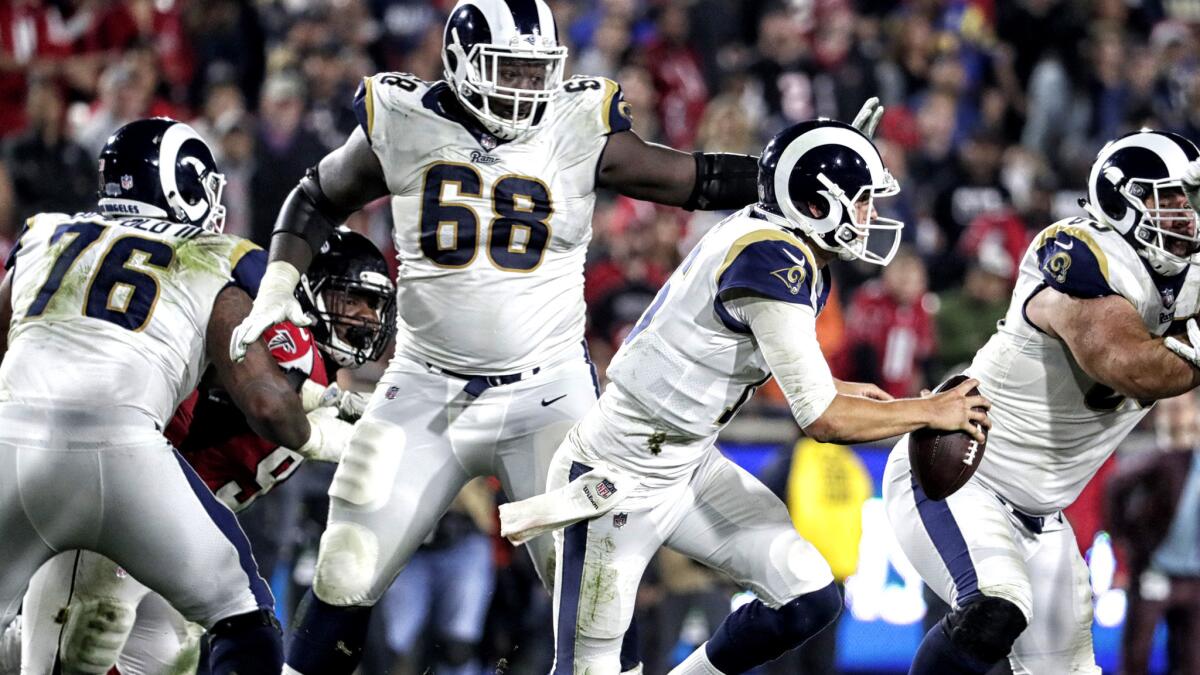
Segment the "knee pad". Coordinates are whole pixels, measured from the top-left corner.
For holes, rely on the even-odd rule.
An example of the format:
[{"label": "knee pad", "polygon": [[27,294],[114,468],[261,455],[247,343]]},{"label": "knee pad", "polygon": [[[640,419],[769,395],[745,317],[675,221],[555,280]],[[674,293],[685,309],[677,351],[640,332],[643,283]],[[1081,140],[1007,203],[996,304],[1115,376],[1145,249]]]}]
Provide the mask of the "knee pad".
[{"label": "knee pad", "polygon": [[61,657],[64,673],[71,673],[104,675],[115,664],[127,640],[136,616],[136,608],[111,598],[89,598],[71,603],[67,608],[66,619],[61,638]]},{"label": "knee pad", "polygon": [[209,661],[213,675],[234,675],[254,673],[280,673],[283,666],[282,635],[279,623],[271,611],[264,609],[254,611],[220,620],[209,630],[210,646],[210,656]]},{"label": "knee pad", "polygon": [[312,591],[322,601],[330,605],[343,606],[361,604],[369,599],[375,577],[375,571],[378,560],[378,541],[374,533],[360,525],[342,522],[330,524],[321,537]]},{"label": "knee pad", "polygon": [[972,656],[988,663],[1000,661],[1008,656],[1016,639],[1026,627],[1028,622],[1021,610],[1013,603],[1001,598],[984,596],[978,600],[951,612],[943,620],[945,630],[952,642]]},{"label": "knee pad", "polygon": [[399,469],[407,436],[401,427],[376,419],[362,421],[356,424],[348,445],[344,452],[329,489],[328,494],[354,505],[374,510],[386,503]]},{"label": "knee pad", "polygon": [[464,641],[453,639],[442,640],[441,658],[448,666],[459,667],[466,665],[475,658],[478,648],[478,643]]}]

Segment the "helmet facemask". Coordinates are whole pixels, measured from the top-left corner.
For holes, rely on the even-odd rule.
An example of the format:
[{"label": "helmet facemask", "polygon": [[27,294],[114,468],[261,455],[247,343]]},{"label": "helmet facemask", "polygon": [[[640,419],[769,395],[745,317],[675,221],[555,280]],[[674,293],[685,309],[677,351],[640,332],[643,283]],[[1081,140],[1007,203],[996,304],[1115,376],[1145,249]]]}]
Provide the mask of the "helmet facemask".
[{"label": "helmet facemask", "polygon": [[515,36],[508,46],[484,43],[473,44],[468,51],[463,48],[456,29],[451,29],[448,43],[442,53],[446,77],[453,86],[460,102],[485,125],[490,132],[502,139],[511,140],[538,126],[545,117],[545,109],[551,102],[562,84],[567,48],[556,45],[552,38],[539,35]]},{"label": "helmet facemask", "polygon": [[1157,273],[1176,276],[1189,265],[1200,265],[1200,236],[1196,213],[1189,203],[1178,178],[1150,179],[1123,176],[1119,169],[1108,167],[1103,176],[1113,184],[1118,194],[1122,196],[1136,215],[1132,235],[1142,255]]},{"label": "helmet facemask", "polygon": [[822,173],[817,174],[817,178],[827,189],[821,193],[839,205],[845,215],[841,217],[842,222],[831,232],[816,238],[818,245],[838,254],[842,260],[859,260],[884,267],[893,259],[900,245],[903,223],[899,220],[879,217],[874,205],[875,199],[897,195],[900,190],[898,184],[885,168],[884,181],[880,184],[862,185],[851,199],[846,192]]},{"label": "helmet facemask", "polygon": [[395,297],[392,283],[385,275],[364,270],[357,279],[348,277],[326,277],[311,287],[307,280],[302,278],[303,290],[312,299],[317,321],[313,331],[320,348],[340,366],[354,368],[380,358],[391,338],[395,317]]}]

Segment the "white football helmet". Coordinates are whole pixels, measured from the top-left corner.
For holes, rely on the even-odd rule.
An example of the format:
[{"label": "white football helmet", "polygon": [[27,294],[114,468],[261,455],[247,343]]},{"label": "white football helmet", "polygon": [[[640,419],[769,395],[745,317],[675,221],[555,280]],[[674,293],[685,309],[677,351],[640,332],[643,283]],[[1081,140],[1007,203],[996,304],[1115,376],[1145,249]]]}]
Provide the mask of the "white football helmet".
[{"label": "white football helmet", "polygon": [[464,107],[480,120],[486,129],[498,138],[511,140],[536,127],[547,117],[549,105],[562,84],[567,48],[558,44],[556,25],[550,9],[544,0],[459,0],[447,20],[443,40],[442,56],[445,78]]},{"label": "white football helmet", "polygon": [[[1195,212],[1183,197],[1181,178],[1189,163],[1200,155],[1195,144],[1178,134],[1144,129],[1126,135],[1107,144],[1100,152],[1092,167],[1088,182],[1089,198],[1086,209],[1102,223],[1121,233],[1157,273],[1171,276],[1178,274],[1191,265],[1200,264],[1200,235]],[[1176,205],[1165,205],[1171,194]]]}]

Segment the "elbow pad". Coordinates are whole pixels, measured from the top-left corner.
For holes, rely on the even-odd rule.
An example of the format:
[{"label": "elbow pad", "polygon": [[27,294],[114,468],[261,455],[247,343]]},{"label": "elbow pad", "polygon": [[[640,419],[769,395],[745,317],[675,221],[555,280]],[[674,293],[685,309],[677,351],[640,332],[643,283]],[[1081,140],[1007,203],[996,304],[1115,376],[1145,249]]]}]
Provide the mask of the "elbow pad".
[{"label": "elbow pad", "polygon": [[291,191],[282,206],[273,231],[275,233],[286,233],[303,238],[314,252],[319,251],[334,229],[348,218],[354,211],[338,207],[322,192],[316,167],[309,169],[296,188]]},{"label": "elbow pad", "polygon": [[729,153],[712,153],[694,152],[693,156],[696,163],[696,179],[692,191],[682,208],[689,210],[729,210],[739,208],[757,201],[758,157]]}]

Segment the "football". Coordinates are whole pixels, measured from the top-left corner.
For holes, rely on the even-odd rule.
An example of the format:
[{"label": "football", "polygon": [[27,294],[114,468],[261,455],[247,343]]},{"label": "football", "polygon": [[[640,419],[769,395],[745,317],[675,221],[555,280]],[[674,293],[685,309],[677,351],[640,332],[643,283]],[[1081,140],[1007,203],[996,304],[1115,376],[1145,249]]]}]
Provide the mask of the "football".
[{"label": "football", "polygon": [[[975,472],[980,464],[986,449],[986,428],[984,443],[979,443],[964,431],[946,432],[926,428],[911,433],[909,439],[909,458],[912,472],[923,491],[931,499],[939,502],[960,489]],[[950,378],[937,387],[935,394],[954,388],[968,378],[960,373]],[[977,388],[972,388],[970,394],[975,396],[979,393]]]}]

